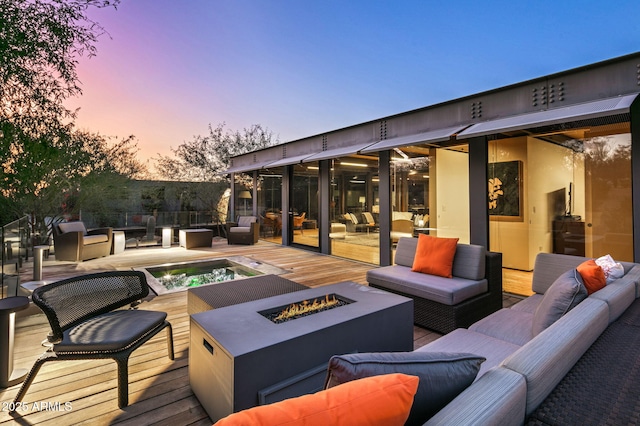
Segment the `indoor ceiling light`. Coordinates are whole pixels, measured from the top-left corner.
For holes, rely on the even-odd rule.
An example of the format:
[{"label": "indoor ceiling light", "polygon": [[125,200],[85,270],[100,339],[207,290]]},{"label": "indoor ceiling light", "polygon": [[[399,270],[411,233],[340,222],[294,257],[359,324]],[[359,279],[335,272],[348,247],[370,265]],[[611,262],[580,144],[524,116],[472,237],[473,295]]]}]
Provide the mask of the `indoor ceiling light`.
[{"label": "indoor ceiling light", "polygon": [[345,166],[362,167],[368,167],[368,165],[367,164],[359,163],[344,162],[340,162],[340,165]]}]

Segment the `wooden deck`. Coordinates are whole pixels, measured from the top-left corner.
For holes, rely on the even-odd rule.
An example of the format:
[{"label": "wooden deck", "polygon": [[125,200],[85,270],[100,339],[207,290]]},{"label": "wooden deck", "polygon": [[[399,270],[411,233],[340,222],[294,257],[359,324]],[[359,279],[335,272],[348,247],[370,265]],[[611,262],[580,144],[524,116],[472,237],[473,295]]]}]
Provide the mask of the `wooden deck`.
[{"label": "wooden deck", "polygon": [[[157,297],[141,305],[142,309],[166,311],[174,332],[175,361],[168,360],[164,331],[134,352],[129,361],[129,406],[121,410],[117,405],[116,363],[109,360],[52,362],[44,365],[26,395],[24,410],[11,416],[6,412],[20,385],[0,390],[0,425],[120,424],[143,425],[157,424],[178,425],[211,425],[211,421],[190,388],[188,374],[189,316],[186,311],[186,291]],[[130,249],[121,254],[81,263],[57,262],[52,259],[44,262],[43,279],[52,280],[92,272],[129,269],[133,267],[157,265],[163,263],[241,255],[285,269],[287,279],[312,287],[322,286],[348,280],[366,284],[366,271],[375,266],[261,241],[253,246],[228,246],[225,240],[215,241],[212,248],[190,250],[174,247],[169,249],[153,248]],[[40,344],[49,331],[47,320],[36,308],[23,312],[17,320],[14,362],[14,368],[30,368],[35,360],[45,350]],[[437,334],[414,326],[414,347],[420,347],[439,337]],[[30,279],[32,272],[28,263],[24,269],[22,283]],[[513,303],[507,296],[505,303]]]}]

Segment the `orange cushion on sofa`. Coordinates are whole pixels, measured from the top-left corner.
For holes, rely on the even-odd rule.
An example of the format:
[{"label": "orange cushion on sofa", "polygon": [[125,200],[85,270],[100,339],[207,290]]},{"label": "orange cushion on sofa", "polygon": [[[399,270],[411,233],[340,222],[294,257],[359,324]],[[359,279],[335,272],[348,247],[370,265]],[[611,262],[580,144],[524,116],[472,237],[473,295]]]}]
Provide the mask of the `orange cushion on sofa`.
[{"label": "orange cushion on sofa", "polygon": [[412,271],[450,278],[452,277],[453,260],[456,252],[458,238],[439,238],[423,234],[419,234],[415,255],[412,267]]},{"label": "orange cushion on sofa", "polygon": [[606,279],[603,268],[595,263],[595,260],[591,259],[580,264],[577,269],[580,274],[589,295],[605,287],[606,285]]},{"label": "orange cushion on sofa", "polygon": [[218,421],[214,426],[244,425],[248,426],[265,425],[290,425],[323,426],[343,424],[364,425],[403,425],[408,417],[419,382],[418,377],[401,374],[388,374],[355,380],[314,394],[297,397],[266,405],[255,407],[232,414]]}]

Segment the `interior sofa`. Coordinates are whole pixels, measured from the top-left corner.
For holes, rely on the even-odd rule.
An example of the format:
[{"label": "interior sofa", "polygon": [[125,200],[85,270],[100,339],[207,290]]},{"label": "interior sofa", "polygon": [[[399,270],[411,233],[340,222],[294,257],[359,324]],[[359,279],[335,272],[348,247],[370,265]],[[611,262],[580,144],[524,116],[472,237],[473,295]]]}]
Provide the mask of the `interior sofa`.
[{"label": "interior sofa", "polygon": [[242,244],[251,245],[257,243],[259,239],[260,225],[256,216],[239,216],[237,222],[229,222],[226,224],[227,236],[227,240],[228,244]]},{"label": "interior sofa", "polygon": [[476,321],[502,308],[502,253],[488,252],[483,246],[466,244],[457,244],[452,271],[452,278],[448,278],[412,271],[412,267],[418,242],[417,238],[401,237],[398,242],[395,255],[394,265],[372,269],[367,272],[367,281],[371,287],[378,288],[413,299],[414,303],[414,324],[445,334],[461,327],[468,327]]},{"label": "interior sofa", "polygon": [[79,221],[63,222],[52,225],[53,232],[55,255],[56,260],[69,261],[77,262],[96,258],[109,256],[111,252],[113,235],[112,228],[102,228],[87,230],[83,222]]}]

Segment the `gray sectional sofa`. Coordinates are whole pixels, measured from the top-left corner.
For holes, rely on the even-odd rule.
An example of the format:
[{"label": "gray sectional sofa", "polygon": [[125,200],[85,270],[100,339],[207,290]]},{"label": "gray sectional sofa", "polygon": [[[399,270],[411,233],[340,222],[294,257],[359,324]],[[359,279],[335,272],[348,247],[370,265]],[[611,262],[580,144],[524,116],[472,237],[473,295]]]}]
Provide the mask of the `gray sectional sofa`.
[{"label": "gray sectional sofa", "polygon": [[467,329],[458,329],[417,350],[416,352],[435,352],[472,353],[486,358],[474,382],[426,423],[430,425],[443,424],[515,425],[524,423],[527,416],[535,410],[608,326],[622,314],[640,294],[640,264],[621,262],[625,270],[625,275],[592,294],[580,301],[581,297],[575,300],[576,306],[567,312],[557,312],[562,316],[546,328],[540,324],[542,307],[558,299],[551,294],[559,287],[551,285],[557,280],[571,279],[576,267],[587,259],[582,257],[542,253],[537,256],[534,268],[532,288],[535,294],[507,309],[502,309],[475,323]]},{"label": "gray sectional sofa", "polygon": [[372,269],[367,272],[367,279],[369,286],[381,289],[410,298],[414,300],[414,323],[422,327],[434,330],[444,334],[461,327],[468,327],[476,321],[502,308],[502,253],[487,252],[483,246],[458,243],[453,263],[452,278],[447,278],[411,271],[416,250],[418,239],[405,237],[399,239],[396,249],[395,265]]}]

